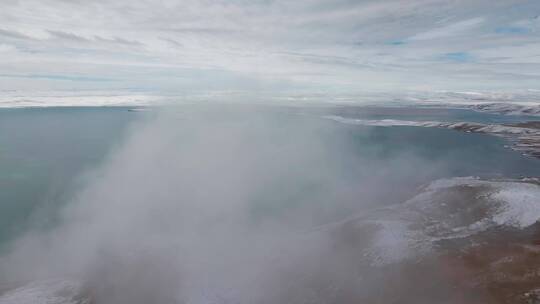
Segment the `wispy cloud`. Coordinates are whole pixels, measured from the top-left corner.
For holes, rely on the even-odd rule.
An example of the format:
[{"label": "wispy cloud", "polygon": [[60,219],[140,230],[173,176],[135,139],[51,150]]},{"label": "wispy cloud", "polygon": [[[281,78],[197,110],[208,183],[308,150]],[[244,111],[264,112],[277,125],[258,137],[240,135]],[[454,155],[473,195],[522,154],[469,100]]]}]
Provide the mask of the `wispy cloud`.
[{"label": "wispy cloud", "polygon": [[55,38],[57,38],[67,40],[71,40],[77,42],[89,42],[89,40],[83,37],[76,35],[72,33],[62,31],[48,30],[48,33]]},{"label": "wispy cloud", "polygon": [[12,78],[35,79],[57,80],[64,81],[71,81],[94,82],[103,82],[114,81],[114,79],[109,78],[89,77],[85,76],[69,75],[62,75],[40,74],[20,75],[14,74],[0,74],[0,78]]},{"label": "wispy cloud", "polygon": [[479,17],[474,18],[450,24],[445,26],[432,29],[425,32],[422,32],[411,37],[410,40],[427,40],[432,39],[445,38],[455,36],[461,34],[467,35],[469,31],[481,25],[484,21],[484,19]]}]

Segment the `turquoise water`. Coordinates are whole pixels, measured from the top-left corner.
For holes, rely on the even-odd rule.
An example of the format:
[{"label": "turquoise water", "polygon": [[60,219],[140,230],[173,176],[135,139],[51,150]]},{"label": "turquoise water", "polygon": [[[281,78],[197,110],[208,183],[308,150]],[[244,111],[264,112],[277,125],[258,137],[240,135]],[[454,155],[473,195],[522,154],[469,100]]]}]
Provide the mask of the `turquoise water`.
[{"label": "turquoise water", "polygon": [[120,141],[130,122],[137,116],[123,108],[51,108],[47,109],[0,109],[0,241],[11,238],[24,230],[30,222],[51,220],[48,216],[31,216],[41,211],[50,210],[49,206],[61,204],[67,200],[83,177],[83,173],[100,163],[111,149]]},{"label": "turquoise water", "polygon": [[[131,124],[141,119],[145,114],[130,111],[126,108],[45,108],[41,109],[1,109],[0,115],[0,245],[24,231],[31,224],[45,224],[55,218],[50,212],[68,201],[84,184],[85,174],[97,167],[116,146],[120,145]],[[382,191],[371,196],[374,203],[390,202],[413,193],[418,185],[436,178],[455,176],[507,177],[540,176],[540,160],[523,156],[505,147],[505,140],[488,135],[464,133],[450,130],[407,127],[370,127],[346,125],[322,120],[329,133],[320,137],[325,145],[334,145],[354,151],[354,156],[335,160],[343,175],[351,180],[371,181],[375,184],[383,184],[393,191]],[[388,118],[410,120],[460,120],[484,122],[514,122],[524,118],[479,113],[465,110],[410,109],[406,110],[374,108],[363,111],[355,108],[346,110],[356,116],[377,119]],[[287,119],[316,119],[285,112],[281,114]],[[335,140],[332,134],[340,133],[339,140]],[[276,195],[273,200],[280,200],[281,195]],[[411,160],[403,164],[403,158]]]}]

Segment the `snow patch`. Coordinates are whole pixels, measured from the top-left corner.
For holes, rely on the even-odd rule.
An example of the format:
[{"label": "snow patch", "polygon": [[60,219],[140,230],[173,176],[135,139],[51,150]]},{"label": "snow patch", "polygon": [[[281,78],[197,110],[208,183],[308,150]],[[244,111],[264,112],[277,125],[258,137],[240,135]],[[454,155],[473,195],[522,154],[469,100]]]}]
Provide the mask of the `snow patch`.
[{"label": "snow patch", "polygon": [[506,183],[501,186],[501,189],[494,193],[491,198],[504,203],[498,212],[492,219],[499,225],[506,225],[518,228],[525,228],[534,224],[540,219],[540,186],[532,184],[518,183]]},{"label": "snow patch", "polygon": [[82,289],[80,284],[74,281],[66,280],[49,280],[45,281],[39,281],[31,283],[7,292],[0,296],[0,304],[90,304],[89,300],[80,298],[81,289]]},{"label": "snow patch", "polygon": [[376,223],[379,228],[375,236],[375,240],[365,254],[371,261],[371,266],[382,266],[402,261],[416,256],[430,250],[430,244],[427,240],[426,236],[421,232],[412,230],[408,227],[408,223],[403,221],[396,220],[394,221],[377,221]]},{"label": "snow patch", "polygon": [[367,214],[355,220],[360,230],[370,226],[376,228],[372,239],[364,251],[364,255],[372,266],[382,266],[422,257],[429,252],[436,249],[440,241],[455,239],[466,238],[490,229],[495,229],[500,227],[527,228],[540,220],[540,185],[515,180],[505,181],[482,180],[476,177],[459,177],[453,178],[436,180],[427,185],[414,197],[401,204],[376,210],[371,214]]}]

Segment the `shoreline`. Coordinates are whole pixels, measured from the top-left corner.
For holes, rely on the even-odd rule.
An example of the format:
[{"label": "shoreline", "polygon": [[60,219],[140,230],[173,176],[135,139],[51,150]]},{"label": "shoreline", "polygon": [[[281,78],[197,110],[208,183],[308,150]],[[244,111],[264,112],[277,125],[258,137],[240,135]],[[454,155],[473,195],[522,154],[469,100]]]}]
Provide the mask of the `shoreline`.
[{"label": "shoreline", "polygon": [[408,127],[441,128],[454,130],[469,133],[480,133],[505,138],[511,143],[511,149],[522,153],[533,158],[540,159],[540,122],[532,121],[510,124],[487,124],[472,122],[451,122],[429,121],[414,121],[387,119],[375,120],[349,118],[333,115],[321,116],[323,118],[335,121],[339,123],[368,126],[381,127],[393,127],[397,126]]}]

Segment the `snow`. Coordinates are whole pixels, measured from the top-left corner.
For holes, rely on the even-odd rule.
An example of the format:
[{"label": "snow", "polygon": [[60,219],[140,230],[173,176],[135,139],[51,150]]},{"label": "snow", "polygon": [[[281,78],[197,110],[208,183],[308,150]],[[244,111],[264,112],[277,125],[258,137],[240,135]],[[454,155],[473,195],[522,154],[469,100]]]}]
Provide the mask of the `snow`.
[{"label": "snow", "polygon": [[[484,231],[501,227],[509,227],[521,229],[529,227],[540,220],[540,185],[518,180],[483,180],[476,177],[458,177],[436,180],[424,187],[417,195],[403,203],[388,208],[378,209],[373,215],[356,219],[359,229],[365,229],[366,225],[377,226],[374,237],[365,251],[364,256],[368,258],[372,266],[383,266],[406,260],[420,258],[437,247],[436,243],[442,240],[466,238]],[[473,188],[477,195],[469,201],[464,202],[459,200],[445,200],[446,195],[455,191],[461,191],[460,187]],[[486,211],[478,214],[478,210]]]},{"label": "snow", "polygon": [[525,228],[534,224],[540,219],[540,186],[533,184],[517,183],[504,183],[497,192],[492,195],[491,198],[504,203],[493,219],[497,224],[510,226],[518,228]]},{"label": "snow", "polygon": [[461,178],[443,179],[431,183],[421,195],[431,194],[435,191],[460,186],[466,186],[477,187],[482,186],[490,188],[489,200],[492,202],[492,206],[496,207],[490,219],[494,223],[501,226],[508,226],[518,228],[525,228],[531,226],[540,220],[540,187],[538,184],[515,181],[487,181],[472,177],[465,177]]},{"label": "snow", "polygon": [[540,105],[534,104],[533,105],[527,104],[500,103],[487,103],[485,104],[480,104],[471,106],[471,109],[478,111],[490,113],[502,114],[507,115],[519,115],[540,116]]},{"label": "snow", "polygon": [[452,129],[467,129],[477,133],[495,133],[499,134],[538,135],[540,136],[540,130],[528,128],[516,127],[492,124],[485,124],[470,122],[455,122],[423,121],[412,121],[388,119],[377,120],[355,119],[332,115],[330,116],[324,116],[324,118],[343,123],[368,126],[379,126],[384,127],[399,126],[432,127]]},{"label": "snow", "polygon": [[420,231],[415,231],[408,228],[408,223],[404,221],[394,220],[389,220],[385,221],[377,221],[376,224],[380,227],[376,234],[374,243],[370,246],[365,255],[370,258],[372,266],[383,266],[402,261],[416,256],[422,253],[427,252],[430,248],[430,244],[427,237]]},{"label": "snow", "polygon": [[77,106],[81,107],[100,106],[143,106],[158,105],[170,101],[172,97],[160,96],[140,93],[128,92],[102,92],[100,91],[92,92],[15,92],[1,92],[0,97],[0,108],[13,108],[36,107],[62,107]]}]

